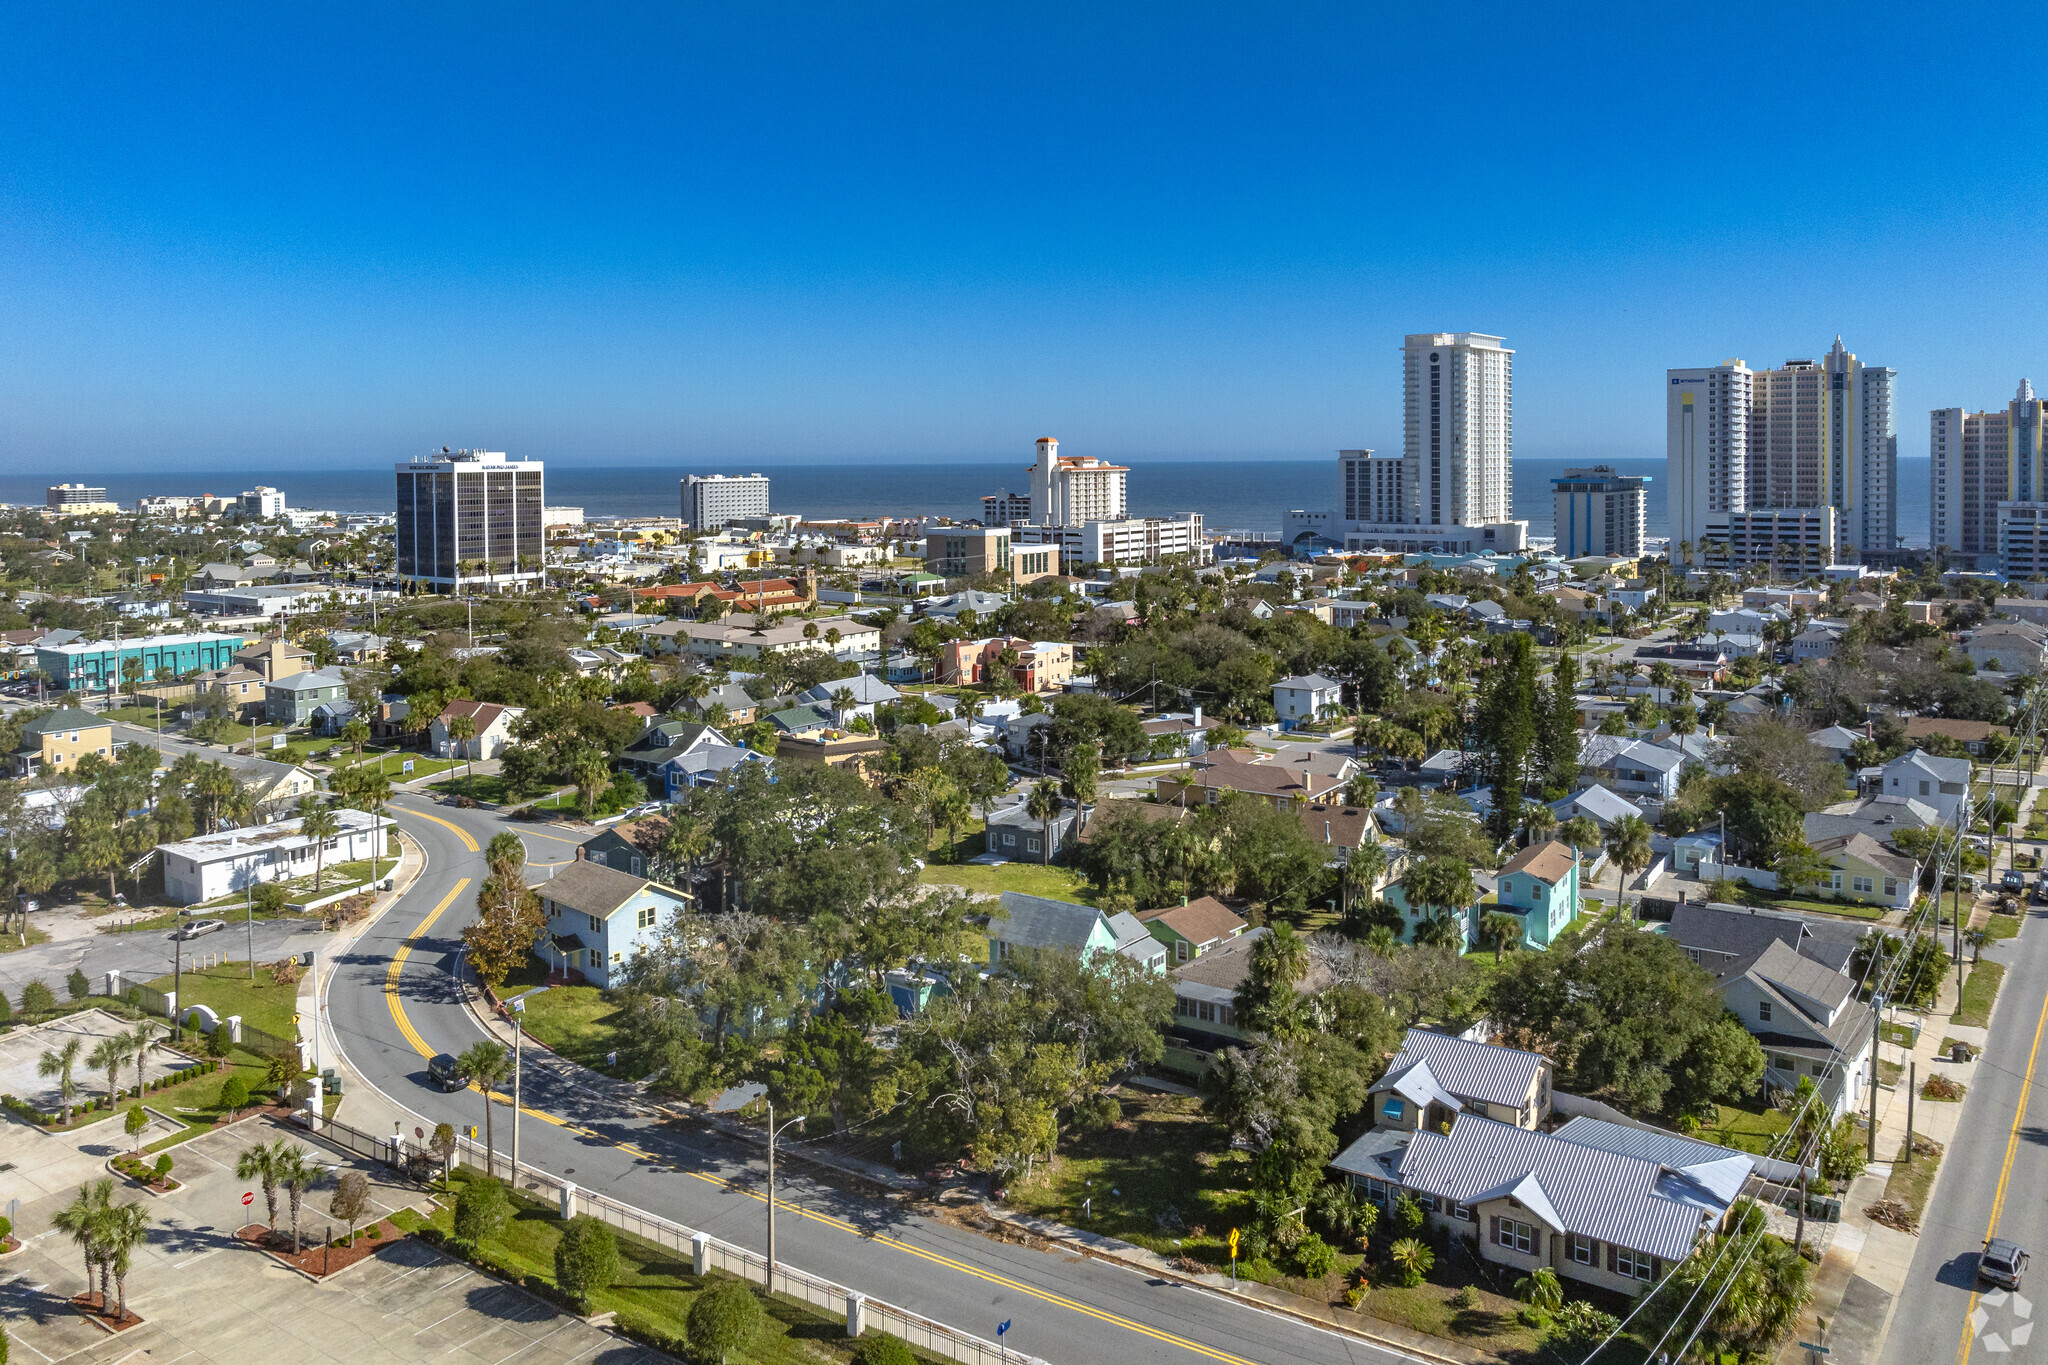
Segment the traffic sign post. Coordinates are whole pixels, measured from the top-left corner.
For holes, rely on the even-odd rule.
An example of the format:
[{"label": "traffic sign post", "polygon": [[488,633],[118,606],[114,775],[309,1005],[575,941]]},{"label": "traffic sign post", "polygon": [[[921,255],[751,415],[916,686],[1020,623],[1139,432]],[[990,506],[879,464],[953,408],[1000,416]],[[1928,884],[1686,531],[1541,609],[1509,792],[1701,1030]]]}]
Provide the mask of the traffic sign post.
[{"label": "traffic sign post", "polygon": [[1232,1282],[1236,1281],[1236,1267],[1238,1256],[1240,1234],[1239,1229],[1233,1227],[1230,1232],[1228,1242],[1231,1264]]}]

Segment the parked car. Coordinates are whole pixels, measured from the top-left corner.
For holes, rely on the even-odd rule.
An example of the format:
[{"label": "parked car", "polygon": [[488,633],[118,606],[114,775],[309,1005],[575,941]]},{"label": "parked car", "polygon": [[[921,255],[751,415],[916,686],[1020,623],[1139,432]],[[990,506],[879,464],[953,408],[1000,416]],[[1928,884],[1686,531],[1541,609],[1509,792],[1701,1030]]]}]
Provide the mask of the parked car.
[{"label": "parked car", "polygon": [[1986,1242],[1984,1250],[1979,1257],[1978,1274],[1981,1279],[2016,1292],[2020,1289],[2022,1276],[2030,1254],[2014,1242],[2001,1238],[1993,1238]]},{"label": "parked car", "polygon": [[2017,893],[2025,892],[2025,875],[2019,868],[2007,868],[2001,876],[2001,889],[2008,892]]},{"label": "parked car", "polygon": [[188,940],[197,938],[226,928],[225,922],[217,919],[201,919],[188,922],[172,933],[171,937],[175,940]]},{"label": "parked car", "polygon": [[433,1055],[428,1064],[429,1079],[436,1087],[444,1091],[451,1091],[466,1088],[466,1083],[458,1073],[456,1056],[446,1053]]},{"label": "parked car", "polygon": [[2033,899],[2036,904],[2048,904],[2048,872],[2044,872],[2036,883],[2033,893]]}]

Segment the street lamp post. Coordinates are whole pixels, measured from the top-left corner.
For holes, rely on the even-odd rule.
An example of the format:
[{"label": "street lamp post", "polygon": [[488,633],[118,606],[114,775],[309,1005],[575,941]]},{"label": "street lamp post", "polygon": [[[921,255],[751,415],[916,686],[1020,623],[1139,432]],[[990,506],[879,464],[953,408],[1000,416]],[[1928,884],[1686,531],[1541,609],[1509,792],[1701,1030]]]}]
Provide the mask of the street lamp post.
[{"label": "street lamp post", "polygon": [[519,1126],[521,1091],[521,1063],[523,1047],[523,1024],[521,1012],[515,1011],[512,1018],[515,1035],[515,1043],[513,1051],[513,1079],[511,1125],[511,1184],[514,1189],[518,1189],[519,1155]]},{"label": "street lamp post", "polygon": [[800,1115],[784,1123],[779,1130],[775,1124],[773,1104],[769,1102],[767,1108],[768,1156],[767,1225],[767,1288],[772,1294],[775,1263],[775,1145],[779,1132],[791,1127],[800,1127],[804,1122],[804,1116]]},{"label": "street lamp post", "polygon": [[181,1039],[182,1031],[183,1003],[181,996],[181,983],[183,948],[183,920],[190,912],[184,909],[178,909],[176,916],[172,937],[174,961],[174,982],[172,1016],[172,1036],[174,1042]]}]

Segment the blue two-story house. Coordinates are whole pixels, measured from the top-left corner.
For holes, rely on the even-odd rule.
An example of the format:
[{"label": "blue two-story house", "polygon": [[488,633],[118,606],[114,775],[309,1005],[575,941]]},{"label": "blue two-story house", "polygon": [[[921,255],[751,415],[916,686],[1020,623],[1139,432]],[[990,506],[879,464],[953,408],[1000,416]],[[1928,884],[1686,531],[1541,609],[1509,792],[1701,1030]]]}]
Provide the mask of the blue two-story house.
[{"label": "blue two-story house", "polygon": [[1569,845],[1553,840],[1527,847],[1502,867],[1497,875],[1497,904],[1485,906],[1485,911],[1516,915],[1524,921],[1523,946],[1531,948],[1546,949],[1577,916],[1579,905],[1579,861]]},{"label": "blue two-story house", "polygon": [[673,916],[687,911],[693,899],[690,894],[590,859],[581,859],[562,865],[551,879],[534,887],[547,919],[547,930],[535,947],[553,973],[579,973],[590,983],[607,989],[621,983],[630,960],[658,941]]}]

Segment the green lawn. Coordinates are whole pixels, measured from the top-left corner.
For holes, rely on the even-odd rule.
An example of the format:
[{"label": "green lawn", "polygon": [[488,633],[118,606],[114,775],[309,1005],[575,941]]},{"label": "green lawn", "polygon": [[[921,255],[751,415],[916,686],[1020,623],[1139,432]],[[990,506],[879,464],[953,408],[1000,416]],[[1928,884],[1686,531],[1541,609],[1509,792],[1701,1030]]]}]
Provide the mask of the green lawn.
[{"label": "green lawn", "polygon": [[1912,1161],[1909,1166],[1901,1160],[1905,1155],[1905,1144],[1902,1140],[1886,1185],[1885,1196],[1905,1203],[1917,1221],[1922,1217],[1943,1153],[1942,1145],[1916,1133],[1913,1143]]},{"label": "green lawn", "polygon": [[1912,1026],[1896,1023],[1887,1023],[1880,1026],[1880,1036],[1885,1041],[1904,1048],[1912,1048],[1917,1040],[1918,1030]]},{"label": "green lawn", "polygon": [[1993,912],[1988,917],[1984,928],[1988,937],[1993,940],[2002,940],[2016,937],[2020,931],[2023,917],[2019,915],[2009,915]]},{"label": "green lawn", "polygon": [[1865,920],[1877,920],[1887,912],[1884,907],[1847,901],[1825,900],[1794,897],[1776,897],[1764,894],[1755,898],[1755,904],[1768,908],[1827,914]]},{"label": "green lawn", "polygon": [[478,801],[502,804],[512,799],[510,786],[501,775],[480,775],[456,776],[430,784],[431,790],[470,797]]},{"label": "green lawn", "polygon": [[[605,1057],[608,1052],[625,1050],[627,1040],[620,1031],[625,1021],[622,1009],[606,999],[600,988],[586,985],[551,988],[526,998],[522,1015],[525,1032],[563,1056],[599,1071],[606,1070]],[[537,960],[532,960],[508,977],[498,994],[502,1000],[542,985],[547,969]]]},{"label": "green lawn", "polygon": [[1954,1024],[1986,1028],[2006,968],[2001,964],[1985,961],[1977,964],[1968,972],[1962,992],[1960,1005],[1952,1020]]},{"label": "green lawn", "polygon": [[924,882],[958,885],[979,893],[1011,891],[1038,896],[1087,904],[1094,904],[1094,891],[1084,877],[1063,867],[1016,862],[991,865],[929,864],[921,875]]},{"label": "green lawn", "polygon": [[14,952],[23,948],[41,945],[50,942],[49,934],[31,925],[24,933],[12,931],[0,935],[0,953]]},{"label": "green lawn", "polygon": [[[689,1272],[689,1256],[621,1231],[617,1236],[621,1262],[619,1279],[593,1296],[593,1311],[614,1311],[622,1328],[671,1341],[684,1340],[690,1304],[717,1276],[700,1280]],[[746,1350],[728,1356],[729,1365],[812,1365],[816,1362],[843,1362],[851,1358],[853,1342],[846,1337],[843,1322],[821,1316],[785,1296],[764,1299],[765,1318],[762,1331]],[[563,1225],[555,1206],[515,1193],[515,1213],[499,1234],[483,1242],[479,1249],[508,1270],[554,1284],[554,1251]],[[435,1210],[427,1221],[445,1235],[452,1231],[452,1198]],[[453,1178],[458,1184],[474,1176],[462,1169]],[[419,1226],[416,1217],[406,1219],[404,1225]]]},{"label": "green lawn", "polygon": [[1779,1136],[1790,1128],[1790,1114],[1774,1108],[1746,1109],[1721,1104],[1715,1127],[1701,1129],[1698,1137],[1753,1154],[1767,1154]]},{"label": "green lawn", "polygon": [[[297,987],[276,985],[263,965],[258,963],[254,982],[249,979],[249,964],[241,961],[203,970],[182,972],[182,1005],[206,1004],[222,1018],[238,1014],[248,1025],[287,1040],[294,1036]],[[173,989],[174,977],[168,973],[146,984],[165,993]],[[194,949],[204,948],[206,939],[194,943]]]}]

